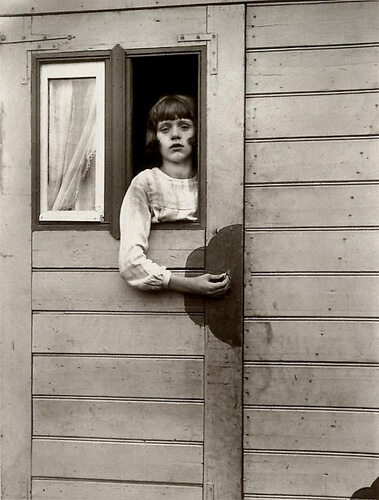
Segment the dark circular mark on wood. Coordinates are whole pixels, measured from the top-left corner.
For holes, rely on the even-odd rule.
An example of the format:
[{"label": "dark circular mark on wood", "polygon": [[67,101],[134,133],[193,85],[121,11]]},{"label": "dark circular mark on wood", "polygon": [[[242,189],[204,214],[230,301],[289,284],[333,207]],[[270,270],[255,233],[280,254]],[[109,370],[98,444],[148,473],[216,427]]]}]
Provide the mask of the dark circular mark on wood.
[{"label": "dark circular mark on wood", "polygon": [[370,487],[364,487],[358,490],[352,495],[351,499],[360,499],[379,500],[379,476],[373,483]]},{"label": "dark circular mark on wood", "polygon": [[[231,278],[231,287],[223,297],[215,299],[207,298],[205,306],[205,322],[215,337],[233,347],[242,346],[243,308],[243,282],[243,225],[237,224],[220,229],[210,241],[205,250],[206,272],[217,274],[228,271]],[[185,296],[185,309],[194,323],[200,324],[201,318],[193,314],[189,308],[190,296]],[[187,268],[191,268],[191,264],[197,257],[199,251],[203,252],[205,248],[199,248],[190,254],[187,260]]]}]

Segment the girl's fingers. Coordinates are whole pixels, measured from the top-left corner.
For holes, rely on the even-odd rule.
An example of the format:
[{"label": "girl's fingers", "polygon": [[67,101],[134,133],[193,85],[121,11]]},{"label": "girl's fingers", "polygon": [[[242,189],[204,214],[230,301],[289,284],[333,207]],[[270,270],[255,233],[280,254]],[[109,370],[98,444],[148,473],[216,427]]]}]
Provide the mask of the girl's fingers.
[{"label": "girl's fingers", "polygon": [[227,277],[227,273],[222,273],[218,275],[210,274],[209,275],[209,280],[212,282],[220,282],[224,280]]},{"label": "girl's fingers", "polygon": [[215,283],[212,284],[212,287],[210,291],[210,295],[223,294],[227,291],[230,285],[230,279],[228,275],[226,275],[224,279],[222,281]]}]

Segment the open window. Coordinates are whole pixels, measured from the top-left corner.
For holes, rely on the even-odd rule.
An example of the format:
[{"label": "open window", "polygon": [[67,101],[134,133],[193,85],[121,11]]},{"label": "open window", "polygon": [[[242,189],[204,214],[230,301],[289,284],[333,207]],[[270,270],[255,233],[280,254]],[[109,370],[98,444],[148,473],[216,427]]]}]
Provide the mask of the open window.
[{"label": "open window", "polygon": [[129,145],[127,156],[128,171],[127,176],[128,182],[142,170],[149,167],[149,159],[146,155],[145,148],[146,128],[148,113],[151,108],[160,97],[171,94],[178,94],[191,95],[198,103],[198,135],[196,143],[196,155],[195,159],[199,180],[199,219],[197,223],[190,222],[160,223],[155,227],[164,229],[196,227],[204,221],[205,211],[205,202],[203,193],[205,192],[205,166],[202,160],[205,156],[205,118],[202,111],[205,107],[205,89],[206,63],[205,48],[193,47],[191,51],[188,47],[186,51],[172,50],[131,51],[127,53],[127,67],[128,81],[127,90],[129,106],[127,132],[129,136]]}]

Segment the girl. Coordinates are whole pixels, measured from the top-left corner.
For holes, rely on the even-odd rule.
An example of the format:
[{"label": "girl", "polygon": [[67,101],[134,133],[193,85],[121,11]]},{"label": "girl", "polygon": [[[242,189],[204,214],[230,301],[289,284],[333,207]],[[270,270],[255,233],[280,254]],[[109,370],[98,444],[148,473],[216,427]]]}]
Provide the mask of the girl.
[{"label": "girl", "polygon": [[153,262],[146,257],[151,223],[174,221],[196,221],[198,209],[198,183],[197,174],[194,164],[194,154],[197,131],[196,108],[195,102],[190,96],[172,95],[163,97],[150,110],[147,129],[147,149],[155,153],[158,166],[143,171],[134,178],[125,196],[120,213],[120,227],[121,231],[119,261],[121,275],[131,286],[143,290],[157,290],[166,289],[215,297],[223,295],[229,287],[230,279],[227,272],[219,275],[205,274],[195,277],[184,277],[173,274],[164,267]]}]

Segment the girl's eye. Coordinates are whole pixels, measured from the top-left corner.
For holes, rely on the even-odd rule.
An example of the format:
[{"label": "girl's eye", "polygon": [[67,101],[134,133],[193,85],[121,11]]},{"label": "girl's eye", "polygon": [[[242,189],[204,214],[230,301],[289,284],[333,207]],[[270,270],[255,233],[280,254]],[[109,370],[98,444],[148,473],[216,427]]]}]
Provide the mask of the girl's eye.
[{"label": "girl's eye", "polygon": [[160,132],[164,133],[168,133],[169,129],[169,127],[162,127],[158,130],[160,130]]},{"label": "girl's eye", "polygon": [[181,128],[183,131],[187,131],[189,129],[189,125],[182,125]]}]

